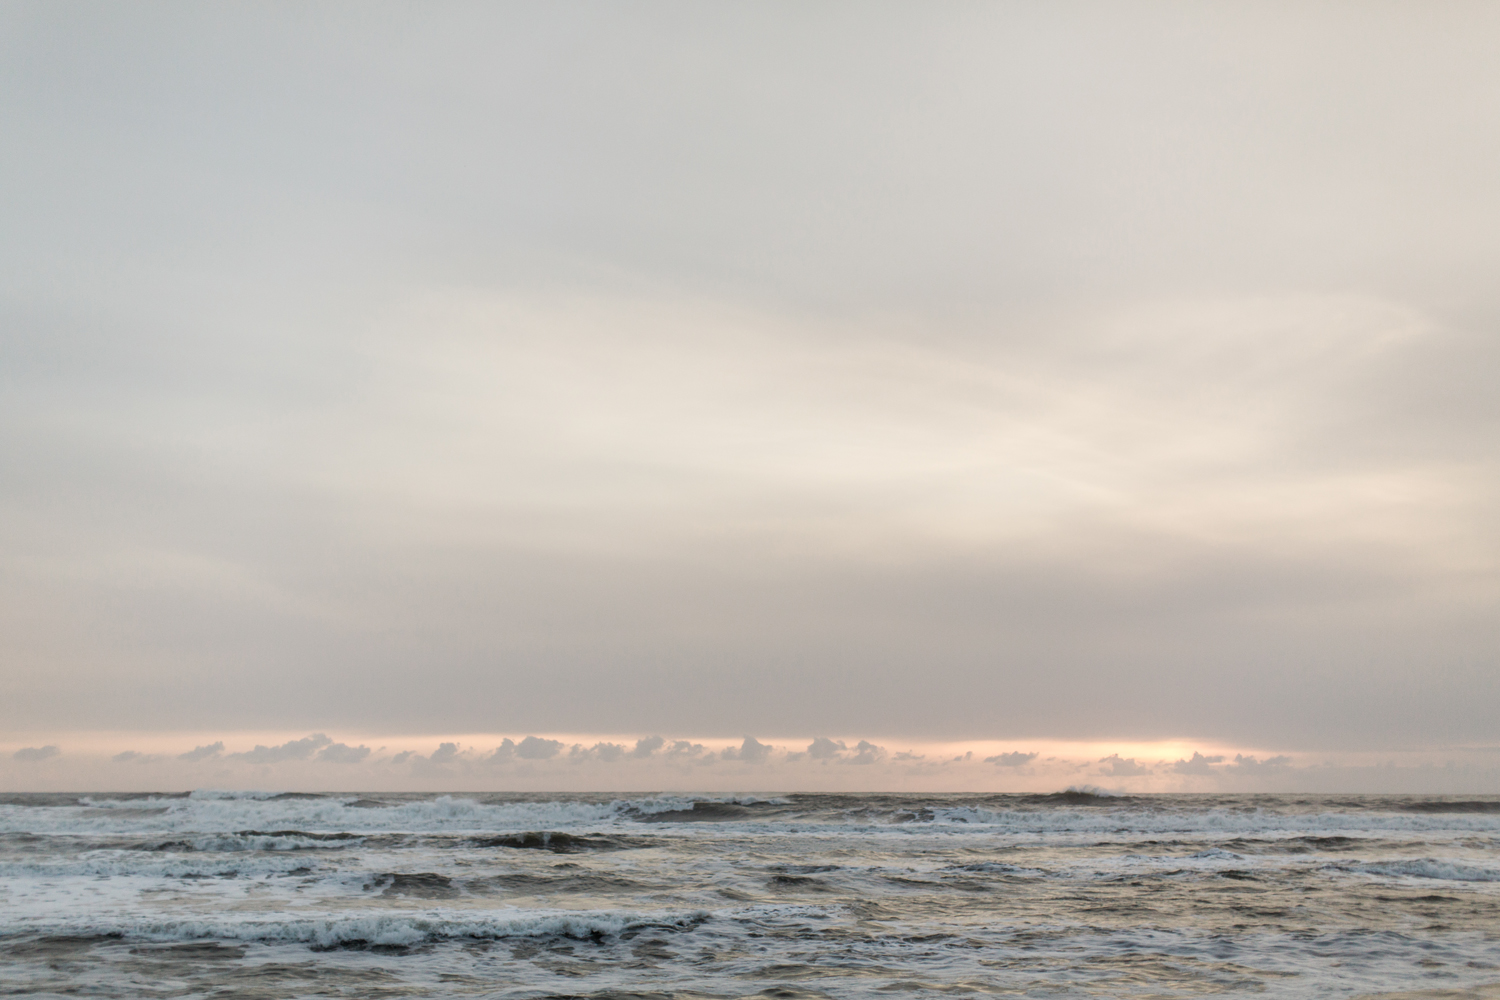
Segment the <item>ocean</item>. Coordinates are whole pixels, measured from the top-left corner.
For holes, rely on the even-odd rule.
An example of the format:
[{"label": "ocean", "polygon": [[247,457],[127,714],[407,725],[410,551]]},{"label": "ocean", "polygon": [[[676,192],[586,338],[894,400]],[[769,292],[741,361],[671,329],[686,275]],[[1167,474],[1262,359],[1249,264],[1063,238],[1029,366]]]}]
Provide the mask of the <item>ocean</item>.
[{"label": "ocean", "polygon": [[1176,795],[1126,796],[1074,790],[1051,795],[933,794],[635,795],[222,793],[0,795],[0,995],[33,997],[398,998],[433,997],[764,998],[941,997],[1500,997],[1500,796]]}]

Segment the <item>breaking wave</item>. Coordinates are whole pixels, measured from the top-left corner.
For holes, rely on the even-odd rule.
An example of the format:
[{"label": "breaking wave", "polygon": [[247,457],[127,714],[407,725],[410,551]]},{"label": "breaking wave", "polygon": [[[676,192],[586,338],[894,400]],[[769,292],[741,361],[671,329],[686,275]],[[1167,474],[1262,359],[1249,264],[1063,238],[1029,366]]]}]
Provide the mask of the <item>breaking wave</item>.
[{"label": "breaking wave", "polygon": [[1500,813],[1433,796],[1219,795],[1109,796],[1080,789],[1054,795],[803,794],[754,796],[346,793],[0,797],[0,966],[26,995],[207,996],[242,986],[264,996],[303,995],[314,984],[327,995],[450,996],[469,987],[512,995],[701,996],[728,990],[762,997],[937,992],[1246,995],[1288,1000],[1430,990],[1434,977],[1452,994],[1493,983],[1500,947],[1493,932],[1500,881]]}]

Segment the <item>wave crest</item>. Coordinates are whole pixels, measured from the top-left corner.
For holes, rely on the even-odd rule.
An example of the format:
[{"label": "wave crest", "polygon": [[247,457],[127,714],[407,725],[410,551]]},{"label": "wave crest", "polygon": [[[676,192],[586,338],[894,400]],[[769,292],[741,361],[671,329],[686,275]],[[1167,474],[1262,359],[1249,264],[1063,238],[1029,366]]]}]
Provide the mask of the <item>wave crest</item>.
[{"label": "wave crest", "polygon": [[64,925],[26,926],[25,932],[75,936],[106,936],[155,941],[209,940],[270,943],[300,943],[317,950],[379,948],[409,948],[432,942],[455,940],[494,940],[510,938],[568,938],[578,940],[605,940],[634,930],[687,931],[710,918],[706,911],[666,914],[590,912],[580,913],[523,911],[508,915],[378,914],[357,917],[289,919],[201,919],[73,922]]},{"label": "wave crest", "polygon": [[1431,858],[1386,862],[1378,862],[1348,866],[1348,870],[1389,877],[1407,877],[1459,881],[1488,882],[1500,882],[1500,870]]}]

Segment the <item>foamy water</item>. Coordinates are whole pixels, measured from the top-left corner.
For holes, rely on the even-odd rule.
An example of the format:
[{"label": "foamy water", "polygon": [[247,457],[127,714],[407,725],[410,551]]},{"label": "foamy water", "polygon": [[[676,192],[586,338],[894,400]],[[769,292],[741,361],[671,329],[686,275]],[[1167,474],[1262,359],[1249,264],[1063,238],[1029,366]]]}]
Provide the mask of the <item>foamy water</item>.
[{"label": "foamy water", "polygon": [[195,793],[190,796],[11,796],[0,800],[0,971],[13,994],[42,995],[301,997],[306,996],[931,996],[959,993],[1064,996],[1349,996],[1445,989],[1456,997],[1500,984],[1500,798],[1272,796],[789,795],[783,796],[292,795]]}]

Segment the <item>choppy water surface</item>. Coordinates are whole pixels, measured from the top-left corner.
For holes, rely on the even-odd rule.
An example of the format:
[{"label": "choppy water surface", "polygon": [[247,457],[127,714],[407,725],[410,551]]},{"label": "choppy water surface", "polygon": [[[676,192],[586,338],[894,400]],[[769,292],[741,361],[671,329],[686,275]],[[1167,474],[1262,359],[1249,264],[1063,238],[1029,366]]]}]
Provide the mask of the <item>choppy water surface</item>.
[{"label": "choppy water surface", "polygon": [[1500,798],[1244,796],[798,795],[765,798],[556,795],[193,795],[0,796],[0,994],[30,996],[188,997],[839,997],[940,995],[1178,997],[1207,995],[1500,997]]}]

